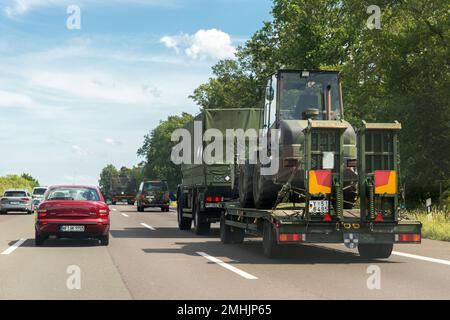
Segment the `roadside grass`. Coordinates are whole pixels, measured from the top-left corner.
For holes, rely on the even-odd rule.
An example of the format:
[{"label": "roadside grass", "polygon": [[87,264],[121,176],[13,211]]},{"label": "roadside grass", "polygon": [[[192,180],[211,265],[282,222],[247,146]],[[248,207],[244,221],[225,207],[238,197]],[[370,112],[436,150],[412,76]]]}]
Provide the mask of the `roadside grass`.
[{"label": "roadside grass", "polygon": [[412,219],[421,221],[423,225],[422,232],[422,237],[428,239],[446,241],[450,241],[450,213],[442,211],[435,210],[430,214],[420,210],[416,210],[408,212],[408,216]]}]

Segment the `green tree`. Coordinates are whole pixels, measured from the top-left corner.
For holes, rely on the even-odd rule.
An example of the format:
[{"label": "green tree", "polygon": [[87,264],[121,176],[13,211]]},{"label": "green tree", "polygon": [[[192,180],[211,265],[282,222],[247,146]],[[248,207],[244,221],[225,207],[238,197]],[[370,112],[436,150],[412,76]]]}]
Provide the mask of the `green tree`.
[{"label": "green tree", "polygon": [[25,178],[21,176],[15,175],[6,175],[8,176],[0,177],[0,195],[3,195],[6,190],[9,189],[26,189],[31,192],[34,187],[37,186],[34,181],[31,181],[28,176]]},{"label": "green tree", "polygon": [[144,176],[145,179],[154,179],[167,180],[170,188],[173,190],[181,181],[181,171],[180,166],[176,166],[171,160],[171,155],[172,149],[175,143],[171,141],[171,135],[176,129],[183,128],[185,124],[193,118],[190,114],[184,113],[180,116],[169,116],[167,120],[159,122],[160,124],[144,137],[144,141],[142,146],[137,152],[138,156],[145,159]]},{"label": "green tree", "polygon": [[111,164],[110,164],[103,168],[100,174],[99,185],[102,192],[105,197],[110,197],[111,183],[112,179],[118,176],[119,172],[115,166]]},{"label": "green tree", "polygon": [[21,175],[21,179],[22,178],[30,182],[33,187],[31,188],[38,187],[40,185],[39,181],[31,176],[30,174],[24,173]]},{"label": "green tree", "polygon": [[[214,77],[195,91],[192,97],[202,108],[248,107],[255,105],[255,88],[262,83],[263,79],[279,68],[312,69],[335,69],[343,71],[343,79],[345,118],[357,127],[362,120],[380,122],[401,121],[403,126],[401,138],[402,176],[406,183],[409,196],[417,199],[428,192],[436,196],[438,192],[438,180],[448,179],[450,175],[450,49],[449,41],[450,23],[448,2],[430,0],[274,0],[272,22],[266,22],[237,52],[235,61],[222,61],[213,67]],[[368,29],[367,24],[367,7],[375,4],[381,8],[381,29]]]}]

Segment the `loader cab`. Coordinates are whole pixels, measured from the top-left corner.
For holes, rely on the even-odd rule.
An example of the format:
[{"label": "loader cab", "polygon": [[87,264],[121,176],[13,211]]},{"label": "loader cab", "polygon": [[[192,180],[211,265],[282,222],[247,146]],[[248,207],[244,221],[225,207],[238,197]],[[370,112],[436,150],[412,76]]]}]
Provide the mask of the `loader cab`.
[{"label": "loader cab", "polygon": [[311,71],[289,70],[280,70],[269,78],[266,85],[264,109],[264,128],[278,128],[279,121],[284,120],[338,120],[343,118],[342,97],[339,72],[335,71]]}]

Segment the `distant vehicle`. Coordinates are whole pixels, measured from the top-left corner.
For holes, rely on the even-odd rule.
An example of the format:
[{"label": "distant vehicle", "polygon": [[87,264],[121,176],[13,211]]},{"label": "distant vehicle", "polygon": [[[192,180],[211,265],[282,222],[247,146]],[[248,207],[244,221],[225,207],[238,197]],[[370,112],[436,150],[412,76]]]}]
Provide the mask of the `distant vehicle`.
[{"label": "distant vehicle", "polygon": [[135,196],[137,192],[137,183],[132,183],[132,177],[126,174],[122,174],[116,177],[112,177],[110,181],[110,190],[107,191],[111,204],[115,205],[118,203],[126,203],[133,206],[136,201]]},{"label": "distant vehicle", "polygon": [[9,212],[26,212],[31,215],[33,211],[32,206],[32,197],[28,190],[22,189],[12,189],[5,191],[4,196],[0,200],[0,214],[6,214]]},{"label": "distant vehicle", "polygon": [[35,225],[35,244],[38,246],[42,245],[49,236],[55,236],[59,238],[83,238],[98,239],[101,245],[105,246],[109,244],[110,212],[100,191],[97,187],[87,186],[53,186],[48,188],[43,201],[39,206],[37,210],[37,217]]},{"label": "distant vehicle", "polygon": [[32,193],[32,207],[33,211],[37,208],[44,198],[44,195],[47,190],[47,187],[34,187]]},{"label": "distant vehicle", "polygon": [[136,197],[137,201],[137,212],[143,212],[147,208],[154,207],[160,207],[162,212],[169,212],[170,200],[168,186],[166,181],[146,181],[141,183],[138,193]]}]

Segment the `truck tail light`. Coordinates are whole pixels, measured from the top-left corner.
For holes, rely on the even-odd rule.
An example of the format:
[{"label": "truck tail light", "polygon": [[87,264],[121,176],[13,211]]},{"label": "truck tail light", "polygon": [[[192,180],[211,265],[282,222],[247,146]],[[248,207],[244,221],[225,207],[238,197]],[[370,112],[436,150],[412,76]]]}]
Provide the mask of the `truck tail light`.
[{"label": "truck tail light", "polygon": [[143,194],[141,194],[140,197],[140,199],[143,199],[141,200],[145,199],[145,195]]},{"label": "truck tail light", "polygon": [[382,222],[383,220],[383,215],[382,217],[381,213],[378,213],[376,217],[375,218],[375,222]]},{"label": "truck tail light", "polygon": [[332,217],[331,217],[330,213],[326,213],[323,219],[324,222],[330,222],[332,221]]},{"label": "truck tail light", "polygon": [[219,203],[223,201],[223,197],[217,196],[207,196],[205,200],[206,203]]},{"label": "truck tail light", "polygon": [[421,234],[396,234],[395,237],[396,242],[403,242],[416,243],[420,243],[421,241]]},{"label": "truck tail light", "polygon": [[291,234],[284,233],[280,233],[279,236],[279,241],[282,242],[300,242],[305,241],[306,237],[305,238],[305,234],[299,234],[295,233]]}]

